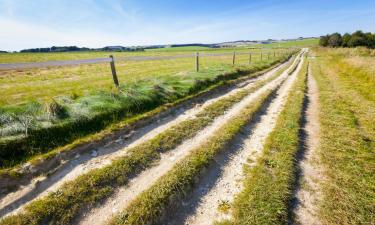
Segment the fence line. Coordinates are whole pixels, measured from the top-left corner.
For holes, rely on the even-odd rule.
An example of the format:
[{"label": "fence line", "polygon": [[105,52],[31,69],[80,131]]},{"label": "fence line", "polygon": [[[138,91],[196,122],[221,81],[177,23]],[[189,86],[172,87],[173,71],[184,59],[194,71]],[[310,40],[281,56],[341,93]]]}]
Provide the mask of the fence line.
[{"label": "fence line", "polygon": [[[115,64],[116,61],[140,61],[163,60],[190,58],[195,57],[195,68],[198,73],[199,71],[200,63],[200,57],[206,57],[225,56],[232,55],[232,65],[234,66],[236,62],[236,55],[249,55],[249,64],[251,64],[252,58],[252,54],[257,54],[250,52],[235,52],[230,53],[201,53],[197,52],[194,54],[184,54],[168,56],[130,56],[124,57],[120,56],[115,58],[111,55],[107,58],[84,59],[78,60],[52,61],[29,63],[16,63],[0,64],[0,70],[8,70],[27,69],[36,68],[51,67],[64,66],[79,65],[90,64],[105,63],[109,62],[112,74],[113,81],[116,87],[119,87],[119,83],[116,71]],[[259,51],[261,62],[263,59],[263,51]],[[270,58],[271,52],[267,51],[268,61]],[[287,50],[285,53],[284,51],[281,53],[287,54],[291,52]],[[276,53],[274,50],[273,53],[274,58],[276,57]]]},{"label": "fence line", "polygon": [[[83,65],[105,63],[109,63],[113,60],[110,58],[95,58],[93,59],[66,60],[48,61],[43,62],[9,63],[0,63],[0,70],[14,70],[23,69],[42,68],[49,67],[68,66]],[[125,56],[115,57],[115,61],[141,61],[162,60],[179,59],[196,57],[195,53],[191,54],[187,54],[164,56]],[[199,53],[199,57],[209,57],[222,56],[233,55],[233,52],[229,52],[227,53]],[[248,55],[250,52],[236,52],[235,55]],[[261,57],[262,59],[262,52],[260,52]],[[258,54],[256,53],[250,53],[253,54]]]}]

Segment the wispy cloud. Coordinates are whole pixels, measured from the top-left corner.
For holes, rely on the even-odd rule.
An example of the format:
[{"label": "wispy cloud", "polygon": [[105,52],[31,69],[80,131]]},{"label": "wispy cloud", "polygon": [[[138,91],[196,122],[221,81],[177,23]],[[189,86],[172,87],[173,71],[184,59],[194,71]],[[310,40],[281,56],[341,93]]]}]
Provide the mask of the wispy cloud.
[{"label": "wispy cloud", "polygon": [[0,0],[0,49],[9,50],[56,45],[73,45],[95,47],[117,44],[122,45],[164,44],[194,42],[202,42],[209,43],[242,39],[288,38],[288,37],[313,36],[335,31],[344,32],[360,29],[374,31],[375,11],[375,1],[363,0],[361,5],[349,0],[335,0],[329,1],[321,0],[309,1],[291,0],[287,1],[277,0],[258,0],[254,1],[240,0],[229,1],[223,0],[194,0],[188,1],[162,0],[158,1],[150,0],[82,0],[78,1],[64,0]]}]

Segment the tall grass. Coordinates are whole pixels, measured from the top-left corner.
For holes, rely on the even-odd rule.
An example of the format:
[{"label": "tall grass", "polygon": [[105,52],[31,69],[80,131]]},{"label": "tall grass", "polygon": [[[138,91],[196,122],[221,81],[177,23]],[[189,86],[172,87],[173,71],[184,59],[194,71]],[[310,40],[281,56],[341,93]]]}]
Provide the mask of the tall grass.
[{"label": "tall grass", "polygon": [[[325,176],[321,189],[323,194],[323,198],[320,204],[320,217],[324,224],[373,224],[375,220],[375,206],[374,202],[375,196],[375,156],[374,152],[375,146],[375,102],[371,94],[375,88],[374,83],[367,80],[367,77],[372,75],[366,72],[369,68],[361,65],[369,65],[357,50],[333,50],[315,49],[316,59],[312,64],[313,74],[317,81],[320,94],[320,111],[321,131],[320,138],[321,144],[319,153],[321,157]],[[365,63],[357,65],[349,61],[353,57]],[[339,53],[343,51],[348,54],[343,55]]]}]

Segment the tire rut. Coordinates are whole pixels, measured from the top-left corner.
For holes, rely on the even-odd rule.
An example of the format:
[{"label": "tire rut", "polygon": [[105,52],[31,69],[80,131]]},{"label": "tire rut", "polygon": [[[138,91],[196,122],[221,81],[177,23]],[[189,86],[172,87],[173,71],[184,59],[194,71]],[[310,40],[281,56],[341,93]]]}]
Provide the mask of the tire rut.
[{"label": "tire rut", "polygon": [[317,151],[319,147],[319,100],[317,83],[316,82],[312,75],[311,68],[309,65],[308,71],[306,101],[306,108],[304,112],[304,126],[302,131],[303,133],[301,143],[301,150],[297,157],[297,183],[294,192],[294,198],[292,202],[290,220],[290,224],[315,224],[317,225],[322,224],[317,217],[317,203],[321,197],[321,194],[319,190],[319,182],[323,179],[322,170],[319,166],[319,159]]}]

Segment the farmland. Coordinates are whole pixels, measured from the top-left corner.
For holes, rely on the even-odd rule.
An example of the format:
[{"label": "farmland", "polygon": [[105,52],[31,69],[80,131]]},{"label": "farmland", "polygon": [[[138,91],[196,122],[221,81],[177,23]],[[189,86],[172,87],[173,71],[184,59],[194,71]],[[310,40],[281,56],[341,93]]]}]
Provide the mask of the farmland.
[{"label": "farmland", "polygon": [[[219,82],[236,78],[246,73],[259,71],[288,58],[291,50],[278,50],[265,52],[253,51],[250,65],[249,61],[249,51],[245,54],[236,53],[236,63],[233,67],[233,52],[228,55],[200,57],[200,72],[195,71],[195,57],[184,59],[140,61],[117,61],[116,68],[121,87],[114,87],[108,64],[83,65],[69,67],[41,68],[19,71],[9,70],[3,71],[1,87],[3,98],[1,131],[2,135],[2,168],[11,167],[31,157],[68,143],[70,141],[102,129],[110,124],[123,118],[130,118],[142,112],[153,109],[164,103],[173,102],[179,99],[196,93]],[[32,57],[28,54],[21,54],[25,58]],[[77,54],[82,57],[87,54]],[[15,55],[16,59],[20,55]]]},{"label": "farmland", "polygon": [[[113,83],[109,63],[72,66],[0,71],[0,112],[3,116],[0,125],[2,137],[0,185],[0,224],[256,224],[372,224],[375,220],[374,213],[375,83],[374,51],[363,48],[348,49],[340,48],[333,49],[317,47],[315,38],[304,41],[269,45],[216,49],[195,46],[148,50],[144,52],[94,52],[37,54],[33,53],[0,54],[0,61],[6,63],[101,58],[113,53],[120,85],[118,89]],[[191,53],[189,58],[141,61],[119,60],[129,56],[176,56]],[[26,114],[35,119],[27,132],[12,117]],[[200,70],[196,71],[194,54],[198,50],[201,55],[199,60]],[[227,55],[207,56],[203,53],[228,53]],[[237,53],[233,64],[233,50]]]}]

